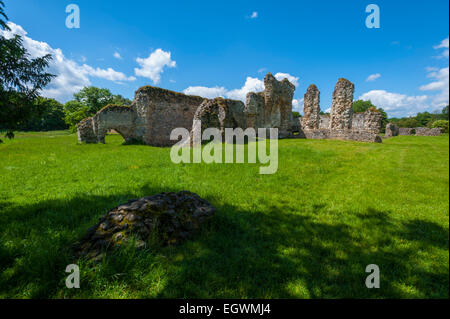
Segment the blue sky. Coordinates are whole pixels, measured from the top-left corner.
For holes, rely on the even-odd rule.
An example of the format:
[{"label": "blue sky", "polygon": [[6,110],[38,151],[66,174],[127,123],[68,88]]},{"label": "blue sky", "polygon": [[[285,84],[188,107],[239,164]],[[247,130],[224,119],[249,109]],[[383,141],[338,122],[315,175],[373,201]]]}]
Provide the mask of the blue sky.
[{"label": "blue sky", "polygon": [[[448,1],[438,0],[422,1],[380,0],[316,1],[143,1],[55,0],[6,0],[5,4],[13,32],[24,36],[25,44],[33,55],[48,53],[55,55],[51,70],[58,76],[43,94],[65,103],[74,92],[86,84],[109,88],[112,92],[132,99],[136,90],[141,86],[149,84],[177,91],[208,96],[220,95],[232,98],[243,98],[248,90],[260,90],[265,72],[271,72],[279,77],[287,77],[297,84],[294,106],[302,112],[302,98],[309,84],[315,83],[321,92],[321,107],[324,111],[330,107],[333,88],[339,77],[344,77],[355,83],[355,98],[371,99],[376,105],[385,109],[390,116],[400,116],[441,109],[448,101],[448,40],[449,26]],[[380,29],[367,28],[365,7],[372,2],[380,7]],[[66,28],[66,6],[72,3],[80,7],[80,29]]]}]

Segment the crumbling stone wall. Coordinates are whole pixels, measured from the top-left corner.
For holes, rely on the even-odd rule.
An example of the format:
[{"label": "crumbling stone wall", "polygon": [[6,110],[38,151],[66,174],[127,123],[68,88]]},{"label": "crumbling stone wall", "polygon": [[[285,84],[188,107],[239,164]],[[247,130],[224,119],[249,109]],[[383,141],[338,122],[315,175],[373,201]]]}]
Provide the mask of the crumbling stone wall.
[{"label": "crumbling stone wall", "polygon": [[197,109],[205,99],[199,96],[192,96],[172,91],[150,86],[146,86],[139,89],[136,93],[135,98],[132,104],[132,108],[136,110],[137,115],[142,122],[140,126],[138,134],[143,136],[143,143],[155,146],[169,146],[175,143],[170,138],[171,131],[176,128],[182,128],[191,129],[194,116]]},{"label": "crumbling stone wall", "polygon": [[126,141],[140,141],[146,144],[156,146],[170,146],[177,142],[169,139],[174,128],[185,128],[192,131],[194,119],[202,120],[202,127],[215,127],[223,130],[228,127],[233,128],[278,128],[278,138],[292,137],[296,131],[296,137],[317,138],[333,138],[369,141],[378,141],[377,134],[381,125],[381,115],[371,111],[355,117],[355,127],[352,129],[353,115],[352,107],[354,84],[345,79],[339,79],[335,87],[331,116],[320,115],[320,92],[314,84],[310,86],[305,95],[305,116],[302,120],[292,118],[292,102],[295,86],[286,79],[279,81],[269,72],[264,79],[265,88],[263,92],[251,92],[247,94],[245,105],[239,101],[217,98],[212,100],[197,96],[192,96],[150,86],[145,86],[137,90],[131,106],[127,107],[112,105],[105,107],[91,118],[81,121],[78,127],[78,137],[81,142],[98,143],[104,143],[107,130],[114,130],[121,134]]},{"label": "crumbling stone wall", "polygon": [[372,131],[363,129],[319,129],[315,130],[305,130],[303,131],[307,139],[327,139],[350,140],[364,142],[372,142],[381,143],[382,141],[381,137],[376,133]]},{"label": "crumbling stone wall", "polygon": [[397,135],[415,135],[415,129],[413,128],[404,128],[400,127],[399,130],[399,134]]},{"label": "crumbling stone wall", "polygon": [[241,101],[221,98],[220,97],[211,100],[205,99],[201,105],[198,108],[194,116],[193,123],[196,121],[201,121],[201,126],[192,125],[191,136],[191,146],[193,141],[192,137],[195,136],[201,137],[205,129],[210,128],[218,128],[224,137],[225,132],[225,128],[245,128],[244,105]]},{"label": "crumbling stone wall", "polygon": [[419,127],[415,128],[415,135],[418,136],[440,136],[441,134],[442,133],[440,128],[432,128],[422,127]]},{"label": "crumbling stone wall", "polygon": [[260,92],[256,93],[252,92],[249,92],[246,97],[246,104],[244,110],[246,121],[246,127],[258,128],[259,127],[265,127],[265,123],[264,121],[265,117],[265,113],[264,109],[265,105],[265,101],[264,92]]},{"label": "crumbling stone wall", "polygon": [[269,72],[264,79],[265,91],[264,89],[265,107],[264,106],[265,114],[265,126],[261,127],[274,128],[279,128],[278,136],[281,138],[292,136],[291,125],[293,119],[292,114],[292,101],[295,89],[295,86],[285,78],[281,81],[279,81]]},{"label": "crumbling stone wall", "polygon": [[354,84],[347,80],[342,78],[337,81],[333,95],[332,111],[330,115],[320,115],[320,108],[318,96],[318,89],[314,86],[310,86],[305,95],[305,107],[304,111],[305,117],[302,122],[301,130],[305,138],[314,139],[330,139],[351,140],[367,142],[382,142],[381,137],[378,135],[381,129],[382,121],[382,114],[376,110],[370,109],[363,113],[353,114],[353,98]]},{"label": "crumbling stone wall", "polygon": [[77,124],[77,131],[78,139],[80,142],[89,143],[96,143],[98,142],[97,137],[94,132],[93,125],[93,121],[92,117],[88,117]]},{"label": "crumbling stone wall", "polygon": [[302,127],[305,129],[319,129],[320,123],[320,92],[315,84],[311,84],[308,88],[304,96],[304,116],[302,122]]},{"label": "crumbling stone wall", "polygon": [[330,125],[330,115],[326,114],[324,114],[319,116],[319,129],[329,129]]},{"label": "crumbling stone wall", "polygon": [[279,81],[269,72],[264,79],[265,88],[263,92],[248,92],[246,99],[246,104],[244,111],[246,123],[246,128],[251,127],[256,129],[261,128],[279,128],[278,136],[281,138],[292,136],[293,123],[292,108],[292,102],[295,86],[286,79]]},{"label": "crumbling stone wall", "polygon": [[388,123],[386,126],[385,133],[385,138],[389,138],[391,137],[398,136],[399,134],[399,129],[396,125],[392,123]]},{"label": "crumbling stone wall", "polygon": [[330,129],[349,129],[352,127],[353,107],[352,108],[353,102],[354,84],[346,79],[340,78],[337,83],[334,90],[332,98],[332,104],[330,116]]},{"label": "crumbling stone wall", "polygon": [[98,143],[105,143],[105,136],[109,130],[113,129],[121,135],[126,142],[131,142],[136,139],[139,141],[140,137],[135,135],[134,126],[135,128],[136,115],[133,109],[127,106],[109,105],[103,108],[92,117],[93,127],[93,131]]},{"label": "crumbling stone wall", "polygon": [[122,135],[126,142],[137,141],[141,141],[146,144],[156,146],[169,146],[176,142],[170,140],[170,133],[175,128],[180,127],[191,129],[194,114],[198,107],[205,99],[198,96],[191,96],[155,87],[146,86],[139,89],[136,93],[133,101],[131,107],[126,107],[114,105],[110,105],[97,112],[92,118],[92,120],[86,119],[80,122],[78,126],[78,138],[80,142],[97,143],[104,143],[106,134],[108,130],[113,129]]},{"label": "crumbling stone wall", "polygon": [[363,113],[363,117],[364,123],[362,129],[372,131],[378,134],[381,132],[382,122],[382,113],[377,110],[372,108],[367,110]]},{"label": "crumbling stone wall", "polygon": [[354,113],[352,119],[352,126],[350,126],[354,129],[364,129],[365,121],[365,115],[362,111],[362,113]]}]

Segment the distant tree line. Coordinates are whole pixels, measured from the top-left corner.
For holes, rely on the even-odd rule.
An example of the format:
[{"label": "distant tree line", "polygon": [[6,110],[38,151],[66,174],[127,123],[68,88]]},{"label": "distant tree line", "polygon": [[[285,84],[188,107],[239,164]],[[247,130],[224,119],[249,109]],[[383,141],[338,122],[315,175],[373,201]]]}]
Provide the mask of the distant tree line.
[{"label": "distant tree line", "polygon": [[449,105],[446,105],[441,111],[427,112],[418,113],[414,116],[398,118],[392,118],[388,120],[400,127],[412,127],[410,128],[419,127],[439,127],[444,129],[444,131],[448,132],[449,110]]}]

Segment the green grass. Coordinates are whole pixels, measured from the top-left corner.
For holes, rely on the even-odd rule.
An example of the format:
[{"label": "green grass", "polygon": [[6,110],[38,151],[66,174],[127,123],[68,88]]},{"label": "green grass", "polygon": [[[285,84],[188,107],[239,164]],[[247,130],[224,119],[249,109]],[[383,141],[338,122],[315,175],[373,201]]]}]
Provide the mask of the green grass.
[{"label": "green grass", "polygon": [[[170,149],[136,145],[123,145],[121,136],[108,136],[106,145],[78,145],[75,135],[64,132],[21,133],[13,140],[0,145],[0,297],[37,298],[107,298],[173,297],[185,298],[449,298],[449,137],[395,137],[380,144],[319,140],[279,140],[279,169],[275,175],[258,175],[260,164],[172,164],[169,157]],[[189,190],[209,200],[219,210],[206,227],[191,240],[178,246],[138,250],[130,246],[116,252],[95,265],[71,258],[71,246],[108,210],[130,199],[162,192]],[[75,262],[81,267],[81,289],[65,289],[65,266]],[[365,267],[369,264],[378,264],[381,274],[381,289],[367,289]]]}]

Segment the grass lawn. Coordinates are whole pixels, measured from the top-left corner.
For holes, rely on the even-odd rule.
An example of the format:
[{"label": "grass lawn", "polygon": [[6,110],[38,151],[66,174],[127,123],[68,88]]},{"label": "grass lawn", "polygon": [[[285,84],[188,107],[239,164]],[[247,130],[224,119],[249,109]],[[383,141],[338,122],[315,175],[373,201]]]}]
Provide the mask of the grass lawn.
[{"label": "grass lawn", "polygon": [[[449,298],[449,136],[427,137],[405,136],[389,139],[380,144],[340,141],[291,139],[279,141],[279,169],[275,175],[258,175],[260,164],[173,164],[169,158],[170,148],[158,148],[140,145],[122,145],[123,139],[117,135],[108,136],[105,145],[79,145],[74,134],[64,132],[22,133],[0,145],[0,297],[39,298],[141,298],[357,298]],[[117,251],[96,265],[71,258],[71,246],[108,210],[130,199],[163,192],[189,190],[210,201],[219,210],[206,227],[191,240],[178,246],[139,250],[129,247]],[[81,289],[65,288],[66,265],[77,262],[81,270]],[[381,288],[367,290],[365,267],[370,264],[378,264],[381,275]]]}]

